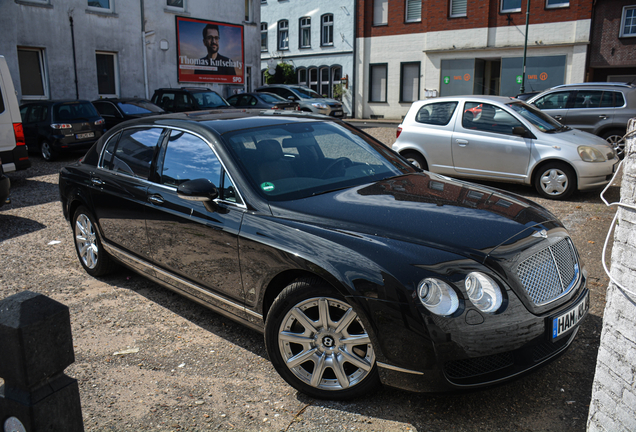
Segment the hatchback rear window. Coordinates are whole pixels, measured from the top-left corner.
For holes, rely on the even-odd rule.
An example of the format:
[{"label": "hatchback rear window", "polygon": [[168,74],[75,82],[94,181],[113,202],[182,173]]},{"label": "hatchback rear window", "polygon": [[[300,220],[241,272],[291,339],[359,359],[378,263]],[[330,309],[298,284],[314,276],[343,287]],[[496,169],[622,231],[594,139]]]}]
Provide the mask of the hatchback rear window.
[{"label": "hatchback rear window", "polygon": [[447,125],[454,113],[458,103],[456,102],[439,102],[425,105],[418,111],[415,118],[416,122],[434,125]]},{"label": "hatchback rear window", "polygon": [[65,103],[54,106],[53,116],[57,121],[78,120],[88,120],[93,118],[100,117],[93,105],[89,102],[73,102],[69,103]]}]

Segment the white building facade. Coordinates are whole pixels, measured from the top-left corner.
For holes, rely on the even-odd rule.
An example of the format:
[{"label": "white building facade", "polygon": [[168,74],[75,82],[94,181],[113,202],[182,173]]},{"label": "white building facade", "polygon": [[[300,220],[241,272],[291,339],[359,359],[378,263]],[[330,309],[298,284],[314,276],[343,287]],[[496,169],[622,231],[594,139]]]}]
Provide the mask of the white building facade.
[{"label": "white building facade", "polygon": [[337,1],[315,0],[310,2],[295,0],[261,0],[261,76],[268,70],[280,63],[288,64],[294,67],[298,84],[309,87],[323,95],[342,100],[345,113],[349,116],[352,114],[353,100],[353,71],[355,48],[355,37],[354,33],[355,13],[354,0]]}]

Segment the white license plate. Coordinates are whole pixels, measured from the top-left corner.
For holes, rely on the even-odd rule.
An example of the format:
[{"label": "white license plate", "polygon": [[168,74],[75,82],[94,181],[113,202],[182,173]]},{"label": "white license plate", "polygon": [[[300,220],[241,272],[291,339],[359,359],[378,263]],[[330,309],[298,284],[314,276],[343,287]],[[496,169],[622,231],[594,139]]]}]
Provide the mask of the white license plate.
[{"label": "white license plate", "polygon": [[342,117],[343,115],[343,111],[335,111],[333,115],[336,117]]},{"label": "white license plate", "polygon": [[578,302],[574,307],[557,317],[553,318],[552,335],[552,339],[554,339],[574,328],[586,314],[589,308],[589,291],[583,299]]},{"label": "white license plate", "polygon": [[94,137],[94,132],[88,132],[90,133],[86,133],[76,134],[76,139],[83,139],[90,138]]}]

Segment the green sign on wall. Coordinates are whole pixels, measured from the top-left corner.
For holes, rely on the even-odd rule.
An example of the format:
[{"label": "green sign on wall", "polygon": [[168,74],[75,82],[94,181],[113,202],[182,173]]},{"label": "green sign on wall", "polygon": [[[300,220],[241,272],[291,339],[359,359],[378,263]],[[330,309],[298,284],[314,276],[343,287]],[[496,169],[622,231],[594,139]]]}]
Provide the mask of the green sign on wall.
[{"label": "green sign on wall", "polygon": [[450,82],[450,76],[444,76],[443,79],[444,84],[449,84]]}]

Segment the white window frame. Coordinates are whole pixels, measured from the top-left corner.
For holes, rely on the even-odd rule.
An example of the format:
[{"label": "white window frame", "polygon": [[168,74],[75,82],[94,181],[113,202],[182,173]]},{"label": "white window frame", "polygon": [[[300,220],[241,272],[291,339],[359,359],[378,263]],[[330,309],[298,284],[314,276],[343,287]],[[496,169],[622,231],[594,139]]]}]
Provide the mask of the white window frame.
[{"label": "white window frame", "polygon": [[[376,64],[369,64],[369,92],[368,103],[387,103],[388,85],[388,63],[380,63]],[[379,99],[374,99],[374,93],[373,89],[375,85],[374,78],[379,79],[377,83],[378,87],[380,90],[379,95]],[[383,75],[378,75],[374,77],[374,70],[381,71],[383,68]]]},{"label": "white window frame", "polygon": [[620,30],[619,37],[636,37],[636,29],[633,34],[632,32],[627,34],[624,32],[625,26],[626,15],[627,11],[631,10],[635,11],[633,13],[632,20],[636,20],[636,5],[627,5],[629,6],[624,6],[622,10]]},{"label": "white window frame", "polygon": [[17,51],[33,51],[38,53],[38,57],[40,69],[40,75],[42,82],[43,95],[25,95],[22,91],[22,81],[21,84],[21,89],[20,91],[22,100],[45,100],[49,99],[49,94],[48,79],[45,52],[43,48],[18,47]]},{"label": "white window frame", "polygon": [[[311,48],[311,17],[305,16],[299,19],[299,48]],[[305,45],[303,45],[303,33],[306,31],[308,35],[308,43]]]},{"label": "white window frame", "polygon": [[504,1],[506,0],[500,0],[500,12],[503,13],[508,13],[521,12],[521,5],[522,1],[520,0],[519,1],[519,6],[518,8],[504,9]]},{"label": "white window frame", "polygon": [[93,6],[89,4],[91,0],[87,0],[87,10],[92,11],[104,13],[114,13],[115,11],[115,0],[107,0],[109,5],[109,7],[107,8],[99,6]]},{"label": "white window frame", "polygon": [[454,6],[457,2],[457,0],[450,0],[449,5],[449,17],[453,18],[458,17],[466,17],[467,15],[467,0],[462,0],[458,3],[464,2],[464,8],[463,12],[453,13],[454,7]]},{"label": "white window frame", "polygon": [[[260,23],[261,29],[261,52],[267,52],[268,50],[268,23],[264,22]],[[264,40],[265,43],[263,47],[263,40]],[[263,34],[265,36],[263,39]]]},{"label": "white window frame", "polygon": [[[96,71],[96,76],[98,83],[97,88],[99,97],[119,97],[120,91],[119,69],[118,60],[118,54],[113,52],[95,51]],[[97,55],[104,55],[113,57],[113,74],[115,90],[115,94],[105,93],[101,93],[99,90],[99,79],[97,76]]]},{"label": "white window frame", "polygon": [[[405,7],[405,22],[409,23],[416,22],[421,22],[422,0],[406,0]],[[418,14],[418,17],[413,19],[409,19],[409,11],[413,11]]]},{"label": "white window frame", "polygon": [[167,0],[166,1],[166,10],[172,12],[184,12],[186,9],[187,3],[186,5],[187,0],[183,0],[183,6],[181,7],[177,6],[169,5]]},{"label": "white window frame", "polygon": [[[284,51],[289,50],[289,20],[279,20],[277,26],[277,51]],[[283,39],[285,39],[285,46],[283,46]],[[285,23],[285,27],[281,27],[283,23]],[[283,34],[285,34],[285,38],[282,38]]]},{"label": "white window frame", "polygon": [[330,13],[321,16],[321,46],[334,46],[334,15]]},{"label": "white window frame", "polygon": [[388,0],[373,0],[373,18],[372,22],[374,26],[388,25]]},{"label": "white window frame", "polygon": [[[566,8],[570,6],[570,1],[568,0],[546,0],[546,9]],[[550,1],[555,1],[559,3],[550,5]]]}]

